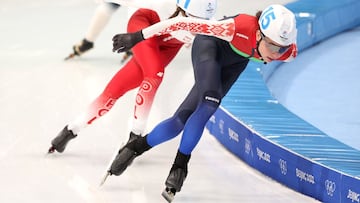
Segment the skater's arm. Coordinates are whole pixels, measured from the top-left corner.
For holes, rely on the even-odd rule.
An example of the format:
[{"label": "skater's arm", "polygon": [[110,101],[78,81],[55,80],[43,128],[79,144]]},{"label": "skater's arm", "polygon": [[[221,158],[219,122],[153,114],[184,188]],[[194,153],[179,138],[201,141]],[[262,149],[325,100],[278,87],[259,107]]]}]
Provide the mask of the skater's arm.
[{"label": "skater's arm", "polygon": [[142,32],[144,39],[147,39],[156,36],[164,35],[165,34],[169,34],[174,31],[183,30],[188,31],[194,34],[201,34],[205,35],[214,36],[227,41],[231,41],[233,37],[235,30],[235,25],[233,19],[229,19],[221,21],[200,19],[199,18],[183,17],[178,17],[159,22],[153,25],[143,29]]},{"label": "skater's arm", "polygon": [[134,46],[138,43],[144,40],[152,37],[161,35],[168,34],[175,31],[182,30],[188,31],[194,34],[201,34],[216,37],[230,42],[233,38],[235,31],[235,26],[234,19],[232,18],[220,21],[212,20],[208,20],[186,17],[178,17],[162,21],[134,33],[130,33],[118,34],[113,37],[113,51],[118,53],[130,50]]}]

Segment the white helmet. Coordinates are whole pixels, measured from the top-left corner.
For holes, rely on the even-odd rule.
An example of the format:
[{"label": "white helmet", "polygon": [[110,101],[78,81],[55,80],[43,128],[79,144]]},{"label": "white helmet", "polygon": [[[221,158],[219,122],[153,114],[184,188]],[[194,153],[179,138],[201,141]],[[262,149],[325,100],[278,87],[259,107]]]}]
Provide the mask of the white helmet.
[{"label": "white helmet", "polygon": [[215,14],[217,7],[217,0],[177,0],[177,6],[178,6],[184,10],[186,12],[196,17],[198,17],[206,19],[211,19]]},{"label": "white helmet", "polygon": [[264,9],[259,19],[259,24],[261,32],[267,37],[280,45],[287,46],[291,44],[296,42],[297,34],[295,14],[283,6],[275,4],[277,5],[271,5]]}]

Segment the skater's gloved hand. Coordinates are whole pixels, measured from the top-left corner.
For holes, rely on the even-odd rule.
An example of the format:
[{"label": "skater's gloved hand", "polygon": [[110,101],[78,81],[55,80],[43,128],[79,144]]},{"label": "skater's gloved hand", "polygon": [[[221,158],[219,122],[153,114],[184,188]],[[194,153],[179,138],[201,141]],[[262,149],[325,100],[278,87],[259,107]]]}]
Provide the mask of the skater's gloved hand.
[{"label": "skater's gloved hand", "polygon": [[142,34],[141,30],[139,31],[134,33],[130,33],[118,34],[114,36],[112,40],[113,42],[113,52],[118,52],[116,53],[124,52],[129,50],[138,43],[143,40],[144,40],[143,34]]}]

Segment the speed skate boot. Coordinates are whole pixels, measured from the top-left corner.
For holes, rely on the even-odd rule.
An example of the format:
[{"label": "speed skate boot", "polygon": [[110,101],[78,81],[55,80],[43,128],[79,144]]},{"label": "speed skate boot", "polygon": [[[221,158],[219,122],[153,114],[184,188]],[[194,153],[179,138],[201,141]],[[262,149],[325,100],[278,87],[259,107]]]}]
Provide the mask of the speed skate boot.
[{"label": "speed skate boot", "polygon": [[52,153],[56,150],[57,152],[62,153],[65,149],[66,146],[69,141],[77,136],[75,133],[74,135],[72,131],[68,129],[68,126],[65,126],[63,130],[53,139],[51,143],[53,145],[49,148],[48,153]]},{"label": "speed skate boot", "polygon": [[84,38],[79,44],[73,46],[73,53],[72,53],[67,57],[64,59],[67,60],[73,58],[76,56],[79,56],[91,49],[93,48],[94,44],[93,42],[89,41]]},{"label": "speed skate boot", "polygon": [[133,141],[141,137],[141,135],[136,134],[132,132],[130,132],[130,134],[129,138],[128,143]]},{"label": "speed skate boot", "polygon": [[85,39],[84,39],[78,44],[73,46],[73,48],[74,54],[79,56],[86,52],[92,48],[93,48],[93,42],[91,42]]},{"label": "speed skate boot", "polygon": [[178,151],[175,160],[174,164],[173,164],[165,183],[166,187],[164,191],[162,192],[162,196],[170,203],[174,198],[176,192],[180,192],[181,188],[186,177],[188,172],[187,167],[187,165],[190,159],[191,155],[186,155]]},{"label": "speed skate boot", "polygon": [[135,158],[151,148],[151,146],[147,144],[146,137],[136,136],[133,136],[135,135],[134,133],[131,141],[131,136],[129,141],[125,146],[120,149],[117,155],[112,163],[110,168],[108,171],[109,174],[118,176],[122,174],[126,169],[132,163]]}]

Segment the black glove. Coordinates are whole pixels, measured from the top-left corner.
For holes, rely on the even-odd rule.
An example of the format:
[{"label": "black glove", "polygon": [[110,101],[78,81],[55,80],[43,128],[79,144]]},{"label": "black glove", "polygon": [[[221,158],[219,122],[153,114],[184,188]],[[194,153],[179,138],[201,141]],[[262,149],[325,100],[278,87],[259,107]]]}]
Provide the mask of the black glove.
[{"label": "black glove", "polygon": [[116,53],[124,52],[129,50],[138,43],[143,40],[144,40],[143,33],[142,35],[141,29],[140,31],[132,33],[128,33],[120,34],[115,35],[112,40],[113,42],[113,52],[118,52]]}]

